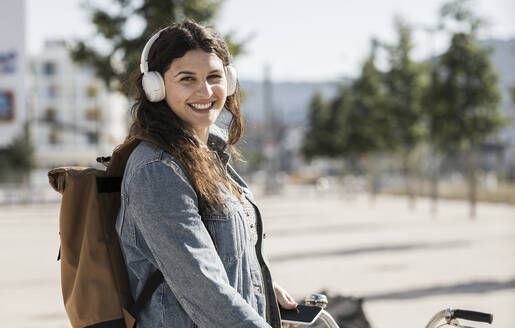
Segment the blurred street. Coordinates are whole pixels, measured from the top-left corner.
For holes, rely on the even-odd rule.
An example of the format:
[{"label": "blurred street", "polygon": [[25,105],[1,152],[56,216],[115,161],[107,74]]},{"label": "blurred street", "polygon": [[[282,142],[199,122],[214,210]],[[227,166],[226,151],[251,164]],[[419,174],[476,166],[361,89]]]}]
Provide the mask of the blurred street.
[{"label": "blurred street", "polygon": [[[415,210],[409,210],[406,199],[401,197],[379,196],[373,203],[367,195],[345,195],[328,191],[317,193],[313,187],[287,187],[282,195],[266,197],[257,193],[267,235],[266,247],[274,279],[299,300],[312,293],[324,290],[331,294],[365,297],[364,310],[374,328],[423,327],[434,313],[446,307],[462,308],[494,313],[493,328],[511,328],[515,319],[515,206],[480,203],[476,220],[469,220],[467,203],[459,201],[440,201],[437,216],[430,216],[428,199],[418,199]],[[58,234],[58,203],[41,205],[22,205],[0,206],[0,239],[2,270],[0,276],[0,315],[3,327],[69,327],[60,295],[59,264],[56,260],[59,245]]]}]

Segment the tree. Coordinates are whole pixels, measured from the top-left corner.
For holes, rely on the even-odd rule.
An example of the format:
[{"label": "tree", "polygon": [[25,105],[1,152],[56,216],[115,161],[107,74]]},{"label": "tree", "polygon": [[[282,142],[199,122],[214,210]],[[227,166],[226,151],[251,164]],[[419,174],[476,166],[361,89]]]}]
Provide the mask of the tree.
[{"label": "tree", "polygon": [[430,58],[427,68],[429,80],[429,84],[425,90],[422,101],[424,112],[426,119],[428,138],[428,144],[430,152],[430,158],[427,159],[430,166],[431,194],[432,203],[431,208],[432,214],[436,214],[437,208],[439,188],[438,187],[440,175],[439,171],[443,155],[449,151],[448,143],[446,142],[438,141],[441,136],[440,134],[438,121],[439,103],[437,92],[438,87],[436,81],[437,80],[438,66],[440,63],[438,58]]},{"label": "tree", "polygon": [[[92,21],[102,41],[102,47],[93,45],[90,40],[79,40],[71,49],[72,58],[78,62],[92,67],[98,77],[102,79],[111,90],[117,90],[128,94],[130,90],[126,83],[131,73],[136,70],[139,64],[142,49],[150,36],[163,26],[187,18],[192,19],[202,24],[212,24],[219,10],[223,0],[190,0],[186,1],[170,0],[166,1],[160,0],[147,0],[143,1],[127,0],[111,0],[109,9],[89,5],[87,8],[90,13]],[[236,56],[242,52],[244,44],[235,42],[233,35],[229,33],[226,37],[232,55]],[[127,33],[128,24],[136,24],[140,21],[144,23],[141,32],[134,35]]]},{"label": "tree", "polygon": [[302,152],[307,159],[311,159],[317,157],[333,157],[337,154],[334,133],[334,124],[332,123],[334,110],[332,110],[330,105],[324,100],[322,95],[320,92],[316,92],[310,103],[308,113],[308,126],[303,141]]},{"label": "tree", "polygon": [[478,30],[484,22],[467,8],[467,0],[454,0],[442,6],[441,13],[442,21],[451,21],[459,30],[451,32],[452,36],[449,48],[440,58],[438,66],[433,75],[433,108],[430,114],[433,140],[439,149],[455,149],[467,155],[467,171],[469,190],[470,215],[473,219],[476,213],[477,159],[477,150],[482,141],[498,129],[504,123],[499,111],[500,94],[497,85],[497,75],[489,59],[490,50],[480,46],[477,37]]},{"label": "tree", "polygon": [[341,85],[337,95],[329,103],[324,100],[320,93],[315,94],[310,104],[308,120],[309,126],[305,135],[303,151],[306,157],[344,157],[348,163],[360,163],[365,165],[367,171],[370,175],[370,181],[372,196],[377,192],[377,179],[373,156],[379,151],[392,149],[393,145],[390,137],[392,133],[390,119],[386,106],[385,92],[381,72],[374,66],[374,49],[371,55],[367,58],[362,68],[361,75],[349,85]]},{"label": "tree", "polygon": [[414,206],[415,199],[414,180],[414,165],[416,148],[426,135],[425,127],[423,119],[422,103],[423,87],[423,71],[421,65],[414,62],[411,58],[411,51],[413,47],[411,39],[411,31],[409,26],[397,17],[395,23],[398,35],[398,39],[397,44],[387,47],[389,55],[389,69],[385,74],[385,84],[387,93],[388,109],[388,114],[392,120],[392,139],[397,151],[401,156],[403,160],[403,168],[406,179],[406,190],[410,200],[410,207]]},{"label": "tree", "polygon": [[386,101],[383,82],[381,73],[377,69],[374,64],[374,55],[372,54],[366,60],[362,68],[360,76],[353,82],[351,88],[352,100],[352,104],[349,108],[349,112],[346,116],[346,123],[343,128],[345,135],[344,152],[363,155],[392,147],[389,136],[391,132],[389,118],[386,108]]},{"label": "tree", "polygon": [[378,190],[377,167],[377,160],[376,155],[383,151],[393,150],[394,146],[392,137],[392,124],[386,103],[386,98],[385,89],[383,81],[383,75],[376,67],[374,63],[375,57],[375,45],[372,52],[363,64],[360,76],[351,84],[351,92],[352,98],[350,106],[346,106],[347,113],[343,116],[345,119],[341,128],[342,140],[342,153],[350,158],[359,157],[365,166],[369,177],[370,190],[373,198]]},{"label": "tree", "polygon": [[0,181],[5,181],[12,182],[21,180],[25,175],[29,173],[34,166],[34,147],[30,138],[29,125],[26,123],[21,134],[14,139],[11,144],[4,148],[0,148]]}]

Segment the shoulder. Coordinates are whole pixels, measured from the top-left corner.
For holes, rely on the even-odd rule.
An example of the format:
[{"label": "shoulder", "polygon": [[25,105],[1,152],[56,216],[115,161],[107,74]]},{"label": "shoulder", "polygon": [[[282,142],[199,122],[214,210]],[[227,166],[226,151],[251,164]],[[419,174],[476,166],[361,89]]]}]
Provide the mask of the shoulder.
[{"label": "shoulder", "polygon": [[[187,179],[181,164],[176,158],[158,146],[149,142],[142,141],[132,152],[128,159],[124,175],[124,181],[128,186],[136,175],[144,173],[148,179],[155,180],[163,179],[163,175],[176,175],[180,178],[187,181]],[[150,183],[153,181],[147,181]]]},{"label": "shoulder", "polygon": [[132,152],[128,160],[127,165],[142,165],[160,160],[164,153],[166,152],[162,149],[156,145],[146,141],[141,141]]}]

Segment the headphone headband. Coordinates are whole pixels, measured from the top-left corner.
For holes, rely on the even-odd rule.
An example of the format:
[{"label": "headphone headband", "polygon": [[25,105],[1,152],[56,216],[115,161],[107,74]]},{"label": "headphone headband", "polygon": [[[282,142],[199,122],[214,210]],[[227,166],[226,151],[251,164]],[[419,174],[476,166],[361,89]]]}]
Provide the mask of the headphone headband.
[{"label": "headphone headband", "polygon": [[152,45],[162,32],[168,29],[168,27],[165,27],[154,34],[147,42],[142,52],[140,63],[140,72],[143,73],[147,73],[148,71],[148,55]]}]

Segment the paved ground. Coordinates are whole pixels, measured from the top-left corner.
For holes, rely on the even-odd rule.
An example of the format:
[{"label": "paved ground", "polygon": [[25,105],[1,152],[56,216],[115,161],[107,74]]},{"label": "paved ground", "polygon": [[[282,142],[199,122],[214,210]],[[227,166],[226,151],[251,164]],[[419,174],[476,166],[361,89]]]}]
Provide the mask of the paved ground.
[{"label": "paved ground", "polygon": [[[441,201],[438,215],[434,218],[429,215],[429,203],[420,199],[415,210],[408,210],[406,199],[382,196],[373,203],[365,196],[345,197],[329,192],[317,196],[313,189],[288,189],[282,196],[266,197],[258,196],[266,223],[268,238],[267,250],[275,279],[299,299],[311,293],[325,289],[331,293],[366,297],[365,311],[374,328],[423,327],[432,314],[441,309],[450,306],[494,312],[494,328],[512,328],[515,322],[515,206],[480,204],[476,221],[468,220],[466,205],[461,202]],[[64,311],[60,294],[58,263],[56,259],[58,247],[58,204],[42,205],[0,206],[0,260],[3,264],[0,276],[0,315],[3,327],[69,327]]]}]

